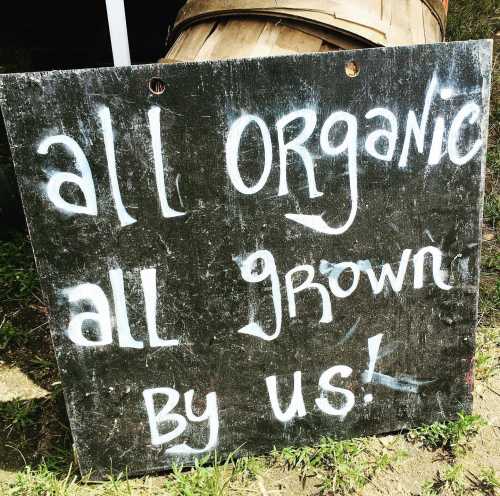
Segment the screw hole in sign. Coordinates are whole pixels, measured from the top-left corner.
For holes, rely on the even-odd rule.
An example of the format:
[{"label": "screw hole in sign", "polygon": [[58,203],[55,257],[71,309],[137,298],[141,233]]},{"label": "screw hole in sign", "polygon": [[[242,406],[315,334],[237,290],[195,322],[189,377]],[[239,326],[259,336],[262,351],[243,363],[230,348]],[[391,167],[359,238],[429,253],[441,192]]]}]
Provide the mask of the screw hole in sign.
[{"label": "screw hole in sign", "polygon": [[163,80],[159,78],[155,77],[154,77],[150,80],[149,85],[149,89],[152,94],[156,95],[160,95],[164,93],[166,88],[166,86]]},{"label": "screw hole in sign", "polygon": [[358,76],[360,72],[360,68],[357,62],[353,61],[350,61],[346,63],[345,67],[345,71],[347,76],[353,78]]}]

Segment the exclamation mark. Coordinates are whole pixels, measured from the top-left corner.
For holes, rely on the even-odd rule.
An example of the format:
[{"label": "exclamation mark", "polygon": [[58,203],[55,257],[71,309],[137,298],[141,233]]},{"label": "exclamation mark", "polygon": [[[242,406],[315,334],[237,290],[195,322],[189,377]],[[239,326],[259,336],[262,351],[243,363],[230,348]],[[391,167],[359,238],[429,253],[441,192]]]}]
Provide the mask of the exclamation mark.
[{"label": "exclamation mark", "polygon": [[[362,382],[365,384],[370,383],[372,380],[374,372],[380,346],[382,339],[383,335],[381,333],[377,335],[368,339],[369,364],[368,369],[363,372],[362,377]],[[373,394],[366,394],[364,397],[365,404],[369,403],[373,401]]]}]

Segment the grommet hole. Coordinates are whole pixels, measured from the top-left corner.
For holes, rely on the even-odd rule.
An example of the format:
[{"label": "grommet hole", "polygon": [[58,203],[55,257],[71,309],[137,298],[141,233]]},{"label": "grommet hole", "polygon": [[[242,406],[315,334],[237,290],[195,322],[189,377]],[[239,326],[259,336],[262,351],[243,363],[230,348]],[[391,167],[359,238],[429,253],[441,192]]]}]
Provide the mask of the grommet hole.
[{"label": "grommet hole", "polygon": [[358,63],[354,61],[350,61],[346,63],[345,67],[345,71],[347,76],[353,78],[358,76],[360,72],[360,68]]},{"label": "grommet hole", "polygon": [[155,77],[154,77],[150,80],[149,85],[149,89],[152,94],[156,95],[160,95],[164,93],[166,88],[166,86],[163,80],[159,78]]}]

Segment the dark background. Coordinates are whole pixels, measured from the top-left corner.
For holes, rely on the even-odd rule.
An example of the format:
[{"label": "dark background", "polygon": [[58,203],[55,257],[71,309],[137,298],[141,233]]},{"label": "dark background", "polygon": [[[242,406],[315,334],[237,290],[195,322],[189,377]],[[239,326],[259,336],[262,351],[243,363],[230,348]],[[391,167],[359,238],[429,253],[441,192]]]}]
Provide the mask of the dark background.
[{"label": "dark background", "polygon": [[[4,17],[0,31],[0,72],[17,72],[96,67],[113,65],[105,4],[104,0],[66,3],[62,1],[40,2],[11,2],[7,11],[2,7]],[[165,42],[167,35],[184,0],[168,0],[161,2],[139,2],[135,0],[125,0],[132,64],[138,64],[155,62],[166,53]]]},{"label": "dark background", "polygon": [[[105,0],[93,0],[84,2],[65,2],[61,1],[39,2],[9,2],[8,6],[2,6],[2,18],[0,22],[0,73],[24,72],[112,66],[113,62],[107,19]],[[142,2],[135,0],[125,0],[127,22],[132,64],[153,63],[166,54],[166,41],[178,11],[186,0],[169,0],[153,2]],[[18,226],[24,224],[3,122],[0,118],[0,224],[7,226]]]}]

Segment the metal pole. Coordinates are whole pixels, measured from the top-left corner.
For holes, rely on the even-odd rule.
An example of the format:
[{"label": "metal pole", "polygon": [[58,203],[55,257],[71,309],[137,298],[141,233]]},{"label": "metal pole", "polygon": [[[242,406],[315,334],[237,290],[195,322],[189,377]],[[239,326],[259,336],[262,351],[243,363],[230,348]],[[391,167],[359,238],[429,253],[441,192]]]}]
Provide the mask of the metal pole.
[{"label": "metal pole", "polygon": [[132,64],[131,63],[127,29],[124,0],[106,0],[106,6],[112,49],[114,64],[114,66],[124,66]]}]

